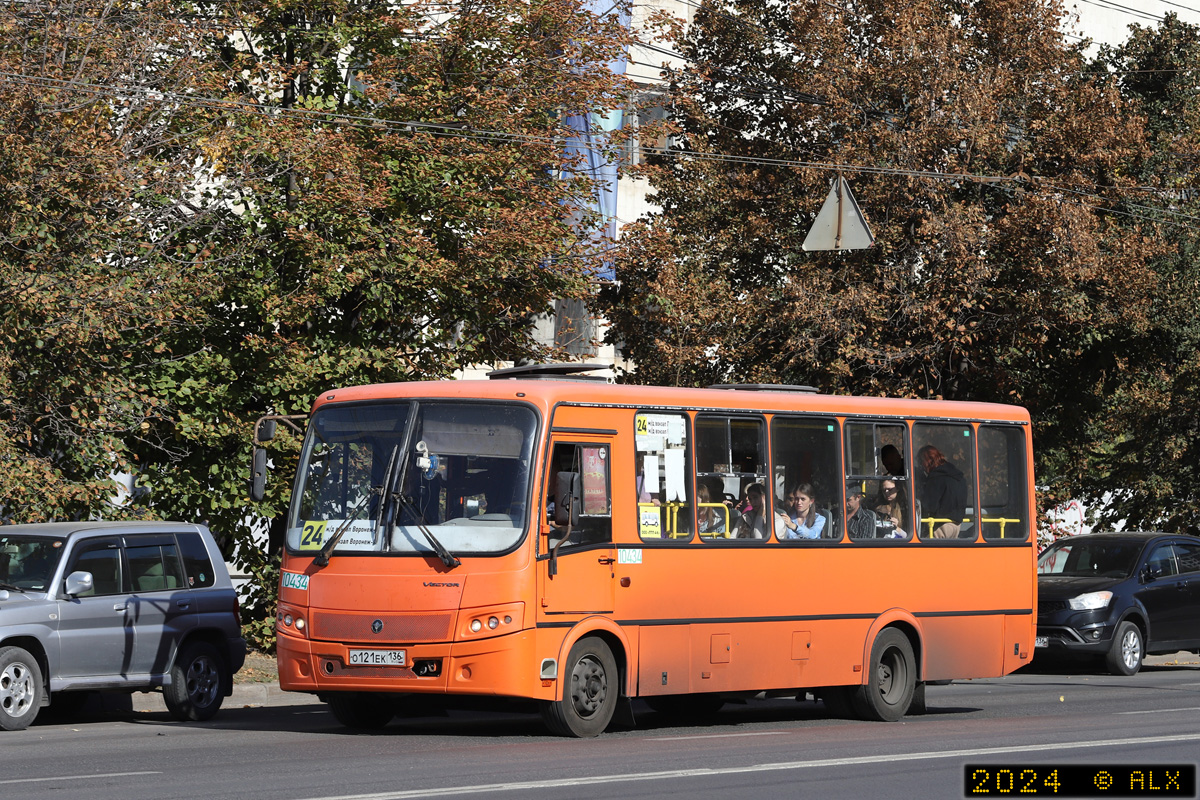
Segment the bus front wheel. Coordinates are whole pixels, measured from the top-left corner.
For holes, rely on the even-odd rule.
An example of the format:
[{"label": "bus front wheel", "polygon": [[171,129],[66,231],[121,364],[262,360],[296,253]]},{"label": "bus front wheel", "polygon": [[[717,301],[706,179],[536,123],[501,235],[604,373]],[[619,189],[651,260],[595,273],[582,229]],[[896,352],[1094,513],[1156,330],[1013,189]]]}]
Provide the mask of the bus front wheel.
[{"label": "bus front wheel", "polygon": [[346,727],[359,730],[378,730],[383,728],[391,721],[395,714],[395,707],[390,697],[372,693],[338,693],[330,696],[328,702],[330,709],[339,723]]},{"label": "bus front wheel", "polygon": [[616,662],[608,645],[597,637],[584,637],[573,646],[565,666],[566,670],[560,674],[566,682],[563,688],[563,699],[558,701],[544,701],[541,706],[542,718],[549,730],[556,735],[584,738],[596,737],[606,729],[614,714],[620,689]]},{"label": "bus front wheel", "polygon": [[863,719],[882,721],[897,721],[909,712],[916,686],[916,673],[914,653],[909,638],[896,628],[887,628],[880,633],[872,646],[867,683],[856,688],[854,695],[855,712]]}]

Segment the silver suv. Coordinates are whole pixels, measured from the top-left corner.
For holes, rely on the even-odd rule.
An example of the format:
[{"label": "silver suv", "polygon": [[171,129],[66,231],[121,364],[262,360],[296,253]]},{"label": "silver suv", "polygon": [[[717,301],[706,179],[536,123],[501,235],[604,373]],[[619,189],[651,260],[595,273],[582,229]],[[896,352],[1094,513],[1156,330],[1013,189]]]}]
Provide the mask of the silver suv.
[{"label": "silver suv", "polygon": [[246,645],[241,635],[237,596],[213,537],[203,525],[168,522],[81,522],[0,526],[0,730],[22,730],[54,699],[56,708],[93,690],[148,691],[161,688],[168,711],[178,720],[209,720],[232,691],[232,677],[244,664]]}]

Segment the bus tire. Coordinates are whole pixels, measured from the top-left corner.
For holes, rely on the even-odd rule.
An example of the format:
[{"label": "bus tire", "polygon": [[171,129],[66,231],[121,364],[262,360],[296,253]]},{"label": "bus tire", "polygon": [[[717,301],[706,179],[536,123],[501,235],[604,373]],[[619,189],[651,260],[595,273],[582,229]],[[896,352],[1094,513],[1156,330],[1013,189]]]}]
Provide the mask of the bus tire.
[{"label": "bus tire", "polygon": [[580,738],[596,737],[607,728],[615,712],[619,693],[619,678],[615,660],[609,646],[598,637],[584,637],[573,646],[567,659],[562,701],[544,701],[540,707],[543,720],[549,730],[556,735]]},{"label": "bus tire", "polygon": [[1111,646],[1105,658],[1108,667],[1112,674],[1130,676],[1136,674],[1140,669],[1144,655],[1144,646],[1142,634],[1138,626],[1129,620],[1125,620],[1119,624],[1113,637]]},{"label": "bus tire", "polygon": [[328,703],[332,712],[339,723],[348,728],[359,730],[381,730],[395,717],[395,707],[390,697],[374,693],[339,692],[329,696]]},{"label": "bus tire", "polygon": [[895,628],[885,628],[876,638],[872,646],[867,683],[857,687],[853,694],[854,709],[862,719],[880,721],[895,721],[901,719],[908,712],[913,699],[916,683],[915,659],[911,643],[901,631]]},{"label": "bus tire", "polygon": [[22,648],[14,646],[0,647],[0,729],[11,731],[25,730],[38,715],[42,701],[43,686],[41,670],[36,658]]}]

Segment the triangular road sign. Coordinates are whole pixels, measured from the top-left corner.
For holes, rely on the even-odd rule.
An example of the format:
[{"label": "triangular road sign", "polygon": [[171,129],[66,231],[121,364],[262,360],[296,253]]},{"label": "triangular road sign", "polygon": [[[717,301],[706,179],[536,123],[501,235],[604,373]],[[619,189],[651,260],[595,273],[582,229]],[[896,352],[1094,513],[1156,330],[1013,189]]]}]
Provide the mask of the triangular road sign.
[{"label": "triangular road sign", "polygon": [[802,246],[805,251],[826,250],[848,250],[869,248],[874,244],[874,238],[866,219],[854,198],[849,186],[840,174],[836,179]]}]

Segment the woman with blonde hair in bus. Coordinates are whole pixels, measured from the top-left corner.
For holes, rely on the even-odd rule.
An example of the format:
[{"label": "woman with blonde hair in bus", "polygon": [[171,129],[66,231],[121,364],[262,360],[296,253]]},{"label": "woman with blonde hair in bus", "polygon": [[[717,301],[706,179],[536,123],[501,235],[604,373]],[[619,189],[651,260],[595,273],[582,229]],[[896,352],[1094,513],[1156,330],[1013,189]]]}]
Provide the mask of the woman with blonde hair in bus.
[{"label": "woman with blonde hair in bus", "polygon": [[961,524],[966,514],[967,488],[964,474],[955,466],[933,445],[927,445],[918,450],[918,462],[924,477],[918,488],[918,495],[921,505],[921,516],[923,520],[935,520],[935,526],[930,534],[932,538],[957,538]]}]

